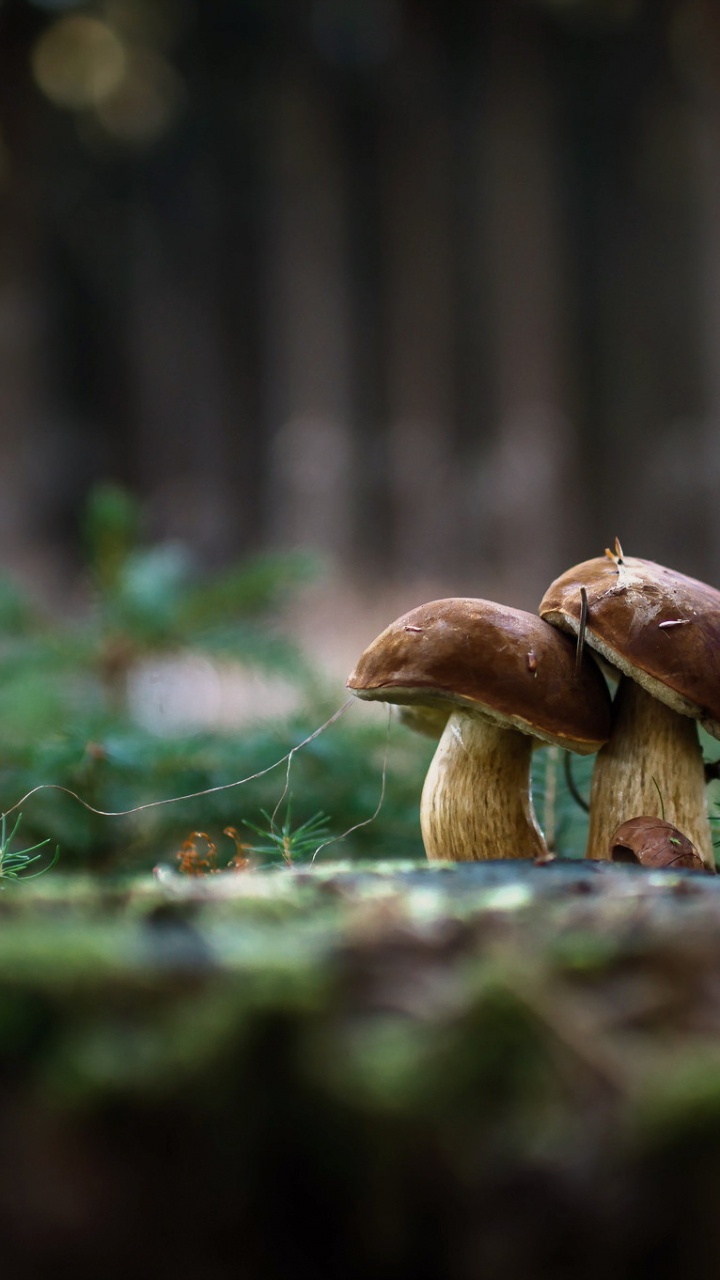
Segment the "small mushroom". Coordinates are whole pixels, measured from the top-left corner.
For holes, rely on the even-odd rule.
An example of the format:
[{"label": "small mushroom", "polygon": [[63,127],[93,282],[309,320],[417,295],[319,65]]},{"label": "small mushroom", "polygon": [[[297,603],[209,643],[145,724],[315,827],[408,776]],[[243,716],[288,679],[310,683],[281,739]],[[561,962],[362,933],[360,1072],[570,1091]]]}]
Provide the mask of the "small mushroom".
[{"label": "small mushroom", "polygon": [[425,781],[421,803],[421,828],[428,858],[463,861],[546,857],[547,849],[533,812],[530,788],[530,764],[534,738],[585,754],[597,750],[609,733],[610,703],[605,681],[590,658],[576,672],[574,643],[534,615],[479,599],[449,598],[424,604],[394,622],[366,650],[346,683],[358,698],[441,712],[447,719]]},{"label": "small mushroom", "polygon": [[668,821],[648,816],[641,816],[629,820],[620,825],[611,838],[609,856],[613,862],[638,864],[646,867],[659,868],[688,869],[703,872],[707,870],[694,845],[686,836]]},{"label": "small mushroom", "polygon": [[611,837],[618,826],[638,813],[666,817],[688,835],[709,871],[714,869],[714,854],[707,810],[704,766],[695,721],[699,720],[710,734],[720,738],[720,592],[705,584],[649,561],[623,555],[618,545],[616,552],[575,565],[551,584],[540,605],[539,614],[550,623],[575,634],[620,676],[613,707],[613,726],[609,743],[599,752],[593,776],[587,857],[608,859]]}]

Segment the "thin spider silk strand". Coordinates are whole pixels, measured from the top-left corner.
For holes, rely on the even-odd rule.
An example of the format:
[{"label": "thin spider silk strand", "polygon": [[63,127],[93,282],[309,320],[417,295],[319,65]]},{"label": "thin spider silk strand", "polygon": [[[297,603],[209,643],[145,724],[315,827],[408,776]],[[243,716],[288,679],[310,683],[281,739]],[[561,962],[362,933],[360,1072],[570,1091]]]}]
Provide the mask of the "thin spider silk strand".
[{"label": "thin spider silk strand", "polygon": [[290,765],[295,753],[319,737],[323,732],[340,719],[355,702],[355,698],[350,698],[320,726],[274,763],[244,778],[181,795],[153,800],[127,809],[116,811],[105,811],[95,807],[73,790],[61,784],[53,783],[39,784],[30,790],[5,812],[6,817],[20,808],[26,801],[39,792],[50,789],[65,793],[74,799],[86,810],[100,817],[115,818],[133,815],[147,810],[206,796],[233,789],[265,776],[287,761],[287,767],[285,788],[275,811],[278,809],[288,789]]}]

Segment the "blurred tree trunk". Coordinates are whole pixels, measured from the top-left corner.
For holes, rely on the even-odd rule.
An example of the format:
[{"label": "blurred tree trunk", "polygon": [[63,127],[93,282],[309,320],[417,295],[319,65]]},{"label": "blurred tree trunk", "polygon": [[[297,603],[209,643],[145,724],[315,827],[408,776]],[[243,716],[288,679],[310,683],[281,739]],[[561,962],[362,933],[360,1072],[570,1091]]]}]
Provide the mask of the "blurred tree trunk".
[{"label": "blurred tree trunk", "polygon": [[[567,312],[573,322],[570,337],[577,385],[581,459],[582,526],[577,558],[599,553],[617,535],[627,552],[699,566],[704,558],[702,502],[698,502],[698,313],[695,272],[697,248],[689,154],[688,98],[677,37],[695,4],[641,5],[623,24],[589,24],[584,30],[558,25],[553,44],[554,81],[561,105],[567,170],[564,195],[574,279]],[[683,507],[682,530],[668,513]]]},{"label": "blurred tree trunk", "polygon": [[27,173],[32,152],[34,118],[32,89],[25,59],[19,56],[32,24],[31,15],[14,12],[2,15],[0,26],[0,455],[0,543],[4,562],[26,564],[47,525],[52,500],[51,485],[60,478],[54,469],[64,461],[55,453],[40,373],[45,299],[42,295],[40,254],[41,250],[37,187]]},{"label": "blurred tree trunk", "polygon": [[699,208],[701,239],[701,276],[700,299],[703,320],[702,377],[704,396],[704,428],[699,453],[691,474],[706,499],[703,505],[707,532],[705,554],[707,576],[716,585],[720,584],[720,434],[720,8],[710,0],[704,0],[691,11],[688,6],[687,15],[692,25],[688,33],[693,56],[690,64],[694,71],[694,98],[697,138]]},{"label": "blurred tree trunk", "polygon": [[1,170],[16,161],[9,153],[2,154],[4,140],[0,138],[0,324],[0,541],[4,561],[13,560],[38,533],[48,516],[47,504],[52,506],[47,463],[63,464],[54,447],[55,440],[42,429],[46,408],[39,390],[38,367],[41,342],[42,308],[34,258],[33,223],[24,202],[3,188],[8,180]]},{"label": "blurred tree trunk", "polygon": [[344,161],[332,102],[323,93],[322,85],[296,72],[278,82],[267,106],[271,114],[268,153],[272,167],[269,223],[266,334],[269,416],[274,435],[270,492],[270,526],[275,541],[320,549],[334,559],[347,558],[351,550],[353,499],[350,427],[348,278],[344,234]]},{"label": "blurred tree trunk", "polygon": [[401,63],[394,67],[383,145],[387,259],[385,299],[387,313],[388,457],[393,526],[394,568],[399,578],[451,576],[463,538],[462,504],[458,500],[454,457],[451,238],[452,197],[450,176],[451,134],[443,96],[443,50],[433,28],[426,38],[404,43]]},{"label": "blurred tree trunk", "polygon": [[392,562],[391,486],[387,424],[387,315],[383,305],[383,275],[386,267],[382,199],[382,136],[387,120],[375,76],[347,70],[341,92],[343,111],[343,135],[348,167],[347,227],[351,297],[351,323],[350,372],[352,395],[353,540],[357,563],[363,572],[386,579]]},{"label": "blurred tree trunk", "polygon": [[490,462],[488,499],[492,503],[494,560],[510,600],[531,606],[568,557],[576,541],[575,524],[577,482],[572,428],[568,418],[568,385],[563,310],[563,237],[561,229],[556,161],[558,143],[552,115],[542,25],[526,12],[520,18],[512,6],[494,5],[486,109],[486,222],[492,278],[491,336],[495,382],[496,447]]},{"label": "blurred tree trunk", "polygon": [[[98,120],[51,105],[31,79],[34,42],[71,4],[0,4],[0,532],[8,558],[44,528],[67,547],[76,536],[78,505],[93,478],[110,473],[146,493],[158,535],[179,535],[211,559],[273,543],[304,543],[381,576],[438,576],[533,605],[552,573],[620,535],[629,551],[680,559],[720,582],[720,6],[713,0],[670,0],[665,4],[460,3],[321,0],[186,6],[191,27],[165,52],[185,84],[187,112],[161,141],[138,151],[103,138]],[[100,17],[121,29],[138,6],[109,5]],[[130,42],[140,52],[143,22]]]},{"label": "blurred tree trunk", "polygon": [[184,217],[169,225],[157,216],[157,209],[141,195],[132,203],[132,274],[129,324],[134,400],[133,425],[137,474],[142,487],[151,496],[160,536],[181,538],[210,558],[224,555],[237,538],[236,512],[243,511],[243,493],[232,468],[231,433],[238,428],[239,405],[231,407],[219,319],[219,294],[223,268],[223,247],[218,234],[218,185],[211,158],[207,165],[189,167],[180,189],[172,195]]}]

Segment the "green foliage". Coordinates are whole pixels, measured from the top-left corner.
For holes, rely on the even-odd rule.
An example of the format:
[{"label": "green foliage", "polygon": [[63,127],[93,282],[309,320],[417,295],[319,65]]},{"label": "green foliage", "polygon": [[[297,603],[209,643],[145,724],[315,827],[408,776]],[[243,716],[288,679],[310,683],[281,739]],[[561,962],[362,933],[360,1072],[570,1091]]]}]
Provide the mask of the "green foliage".
[{"label": "green foliage", "polygon": [[286,813],[281,825],[275,813],[271,815],[263,809],[264,827],[245,819],[244,826],[261,838],[262,843],[253,845],[252,849],[255,854],[270,857],[271,861],[283,863],[289,866],[295,863],[311,860],[321,844],[330,840],[329,821],[327,815],[320,813],[314,815],[298,826],[293,826],[291,818],[291,806],[289,801]]},{"label": "green foliage", "polygon": [[[246,825],[262,837],[265,856],[297,862],[311,857],[332,831],[332,842],[320,857],[423,857],[419,820],[419,793],[435,744],[359,706],[294,755],[288,777],[286,756],[336,710],[345,695],[342,687],[328,687],[280,626],[282,608],[294,588],[310,579],[315,567],[306,555],[264,556],[211,575],[202,574],[181,545],[144,545],[140,508],[123,490],[104,485],[91,496],[84,525],[88,560],[88,602],[77,616],[61,620],[45,618],[16,584],[0,579],[0,813],[41,784],[54,784],[24,803],[25,827],[36,842],[51,834],[69,865],[149,868],[159,861],[172,862],[190,832],[202,831],[218,842],[225,828]],[[128,678],[141,661],[197,652],[241,663],[246,669],[280,676],[296,694],[293,714],[243,725],[237,732],[184,732],[160,737],[136,721],[127,702]],[[559,752],[535,751],[532,794],[541,826],[553,826],[556,853],[583,857],[588,819],[569,792]],[[94,808],[113,813],[207,790],[210,794],[148,808],[124,817],[100,817],[57,788],[68,787]],[[592,759],[572,758],[578,789],[587,795]],[[293,796],[293,818],[271,818],[285,790]],[[381,813],[368,825],[380,798],[385,768],[386,784]]]},{"label": "green foliage", "polygon": [[0,819],[0,881],[7,880],[31,879],[43,874],[55,865],[59,857],[59,847],[56,848],[52,861],[42,869],[32,873],[27,873],[27,868],[42,857],[38,850],[50,843],[49,837],[23,850],[12,850],[11,845],[17,833],[22,817],[20,813],[9,835],[7,829],[6,814],[3,813]]},{"label": "green foliage", "polygon": [[83,635],[90,644],[111,646],[110,659],[121,657],[126,665],[141,654],[197,645],[218,654],[247,657],[269,669],[294,669],[300,655],[277,636],[268,635],[268,625],[292,590],[312,579],[318,567],[306,553],[269,554],[215,574],[211,579],[195,565],[187,548],[178,543],[145,546],[140,540],[141,518],[137,504],[118,486],[102,485],[90,497],[85,525],[89,577],[94,589],[95,609],[91,618],[84,619]]},{"label": "green foliage", "polygon": [[[336,710],[346,695],[342,686],[328,687],[279,625],[282,608],[294,588],[310,579],[314,566],[306,555],[263,556],[210,576],[201,574],[182,547],[142,545],[140,510],[124,492],[105,485],[91,497],[86,520],[88,601],[76,617],[46,618],[17,584],[0,579],[0,813],[42,783],[69,788],[97,809],[113,812],[231,784],[274,766]],[[159,861],[171,861],[190,831],[204,830],[217,840],[226,826],[262,825],[262,813],[273,813],[285,786],[286,763],[243,786],[117,818],[97,817],[59,789],[40,790],[23,805],[24,826],[35,842],[51,834],[62,846],[64,864],[149,868]],[[127,678],[142,660],[199,652],[240,663],[249,670],[282,677],[296,694],[293,713],[244,725],[236,733],[184,732],[161,737],[136,722],[127,703]],[[309,847],[313,818],[327,813],[334,833],[365,821],[377,808],[387,737],[385,726],[360,707],[349,715],[294,756],[289,783],[294,799],[290,841],[304,831]],[[418,805],[423,776],[433,745],[397,729],[388,747],[388,789],[381,822],[360,830],[337,850],[348,856],[371,856],[381,842],[387,856],[421,856]],[[275,851],[289,834],[282,827],[266,833]]]},{"label": "green foliage", "polygon": [[548,834],[554,852],[561,857],[584,857],[588,831],[588,815],[571,792],[568,775],[580,797],[588,800],[595,756],[582,756],[542,747],[533,753],[532,782],[533,803],[540,826]]},{"label": "green foliage", "polygon": [[138,505],[126,491],[119,486],[107,483],[98,485],[90,495],[87,503],[83,525],[88,562],[91,566],[99,589],[111,596],[116,591],[126,565],[132,555],[139,540],[140,524]]}]

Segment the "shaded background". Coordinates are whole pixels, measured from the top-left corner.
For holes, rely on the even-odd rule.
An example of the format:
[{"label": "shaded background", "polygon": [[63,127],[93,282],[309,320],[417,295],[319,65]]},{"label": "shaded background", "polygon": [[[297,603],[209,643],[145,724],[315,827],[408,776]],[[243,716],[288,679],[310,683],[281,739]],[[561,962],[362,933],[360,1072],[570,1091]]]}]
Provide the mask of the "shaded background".
[{"label": "shaded background", "polygon": [[[397,611],[433,594],[478,593],[533,608],[551,577],[620,537],[626,549],[720,583],[720,10],[712,0],[443,0],[96,0],[4,0],[0,8],[0,543],[4,565],[31,575],[55,600],[65,599],[79,566],[79,511],[97,480],[117,479],[142,496],[152,538],[183,539],[210,569],[267,547],[309,546],[327,558],[323,607],[336,637],[354,619],[364,642]],[[358,622],[367,601],[378,618]]]}]

